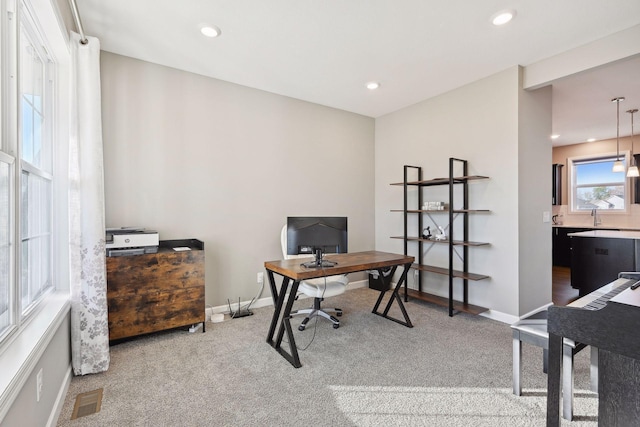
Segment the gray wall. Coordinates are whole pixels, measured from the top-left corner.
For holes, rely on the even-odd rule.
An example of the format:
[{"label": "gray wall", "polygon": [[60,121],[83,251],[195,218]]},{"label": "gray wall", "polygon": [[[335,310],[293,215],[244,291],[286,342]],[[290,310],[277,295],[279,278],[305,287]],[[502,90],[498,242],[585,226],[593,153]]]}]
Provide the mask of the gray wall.
[{"label": "gray wall", "polygon": [[[535,286],[533,292],[541,296],[534,303],[551,301],[550,275],[551,262],[545,265],[543,257],[532,258],[519,256],[519,249],[528,247],[550,252],[551,225],[542,226],[549,231],[520,237],[520,231],[533,224],[537,230],[541,227],[542,210],[551,210],[548,184],[550,166],[551,144],[548,139],[541,141],[538,149],[531,143],[538,135],[550,135],[550,98],[537,97],[523,101],[529,94],[520,92],[520,67],[512,67],[502,72],[380,118],[376,122],[376,249],[394,252],[403,252],[402,241],[388,238],[403,234],[402,214],[389,211],[402,208],[402,187],[390,186],[391,182],[402,182],[403,165],[423,166],[423,179],[448,176],[448,157],[469,160],[469,174],[488,175],[490,180],[470,183],[470,208],[491,210],[490,214],[472,215],[470,219],[470,241],[491,242],[491,247],[470,248],[470,271],[491,276],[488,280],[470,282],[470,303],[492,308],[492,315],[502,320],[512,320],[531,304],[519,304],[529,291],[522,291],[521,286]],[[448,281],[446,276],[424,273],[423,290],[442,296],[447,295]],[[533,165],[520,173],[520,158],[526,159],[525,150],[548,152],[546,163]],[[537,101],[545,119],[538,117],[525,130],[520,120],[530,120],[519,116],[519,107],[524,106],[533,111]],[[536,271],[540,268],[549,270],[549,282],[535,283],[533,279],[521,284],[521,272]],[[446,244],[430,249],[427,262],[447,266]],[[447,200],[446,188],[430,187],[425,193],[425,200]],[[461,284],[456,284],[455,298],[461,299]],[[519,190],[526,186],[536,187],[535,193]],[[540,192],[545,192],[545,203],[541,203]],[[436,220],[446,224],[449,219],[442,217]],[[535,155],[536,160],[544,158],[545,154]]]},{"label": "gray wall", "polygon": [[[550,140],[551,126],[552,88],[548,86],[534,91],[519,90],[518,125],[518,177],[519,227],[518,234],[519,248],[518,252],[519,274],[518,314],[523,315],[551,302],[552,286],[552,259],[551,222],[543,222],[542,212],[551,212],[551,180],[552,144]],[[522,83],[522,73],[520,73],[519,88]]]},{"label": "gray wall", "polygon": [[[66,381],[69,377],[71,368],[70,363],[71,358],[70,341],[70,316],[68,312],[53,337],[14,401],[5,417],[0,422],[0,427],[12,427],[16,426],[35,427],[45,426],[50,419],[61,406],[66,394],[67,388],[63,386],[67,385]],[[40,402],[36,401],[36,376],[41,368],[43,372],[43,387]]]},{"label": "gray wall", "polygon": [[[374,249],[374,120],[369,118],[109,53],[103,51],[101,59],[106,212],[107,227],[142,226],[159,231],[161,239],[197,238],[205,242],[206,272],[206,303],[213,306],[226,305],[227,298],[248,300],[257,293],[256,272],[264,272],[263,261],[282,258],[278,233],[289,215],[333,215],[349,217],[349,250],[353,252]],[[263,297],[270,295],[266,287]]]}]

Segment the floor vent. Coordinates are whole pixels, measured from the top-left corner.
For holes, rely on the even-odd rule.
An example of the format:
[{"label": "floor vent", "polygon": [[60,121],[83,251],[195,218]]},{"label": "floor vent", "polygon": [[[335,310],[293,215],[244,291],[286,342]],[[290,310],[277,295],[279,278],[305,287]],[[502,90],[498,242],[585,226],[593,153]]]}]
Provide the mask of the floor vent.
[{"label": "floor vent", "polygon": [[94,414],[100,411],[103,391],[102,387],[101,389],[83,393],[77,395],[75,403],[73,412],[71,418],[72,420],[81,417],[89,415]]}]

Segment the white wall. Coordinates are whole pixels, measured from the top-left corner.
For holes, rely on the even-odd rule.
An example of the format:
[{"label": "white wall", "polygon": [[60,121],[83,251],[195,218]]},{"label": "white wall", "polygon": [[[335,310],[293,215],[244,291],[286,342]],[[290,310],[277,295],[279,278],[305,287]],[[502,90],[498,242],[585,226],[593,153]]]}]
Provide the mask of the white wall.
[{"label": "white wall", "polygon": [[564,77],[630,57],[640,53],[640,46],[637,42],[640,37],[640,25],[634,26],[575,48],[547,58],[542,59],[537,62],[527,66],[524,74],[523,87],[527,89],[539,88],[547,85],[551,82]]},{"label": "white wall", "polygon": [[[204,241],[206,262],[206,303],[215,306],[226,304],[227,299],[247,301],[257,293],[256,273],[264,271],[263,261],[281,259],[279,232],[288,215],[333,215],[349,217],[349,250],[353,252],[374,249],[374,162],[373,158],[374,126],[373,119],[109,53],[103,51],[101,59],[106,212],[107,227],[142,226],[160,231],[160,239],[197,238]],[[266,286],[263,297],[270,295]]]},{"label": "white wall", "polygon": [[[68,311],[52,335],[51,339],[43,349],[41,357],[34,363],[33,368],[25,380],[23,385],[8,409],[6,415],[0,421],[0,427],[31,426],[55,426],[57,418],[63,406],[71,376],[71,351],[70,330],[71,326],[70,315]],[[37,373],[42,369],[42,391],[40,401],[36,401],[37,379]]]},{"label": "white wall", "polygon": [[545,218],[543,223],[543,213],[547,211],[551,215],[551,200],[552,176],[551,172],[552,156],[552,144],[550,138],[552,126],[551,114],[552,104],[552,88],[548,86],[534,91],[519,90],[519,113],[518,120],[519,126],[518,149],[519,221],[519,253],[518,257],[519,269],[519,314],[523,315],[552,302],[552,236],[551,221]]},{"label": "white wall", "polygon": [[[469,174],[488,175],[490,180],[470,183],[470,208],[490,209],[492,213],[472,215],[470,219],[470,240],[490,242],[491,246],[470,249],[470,271],[491,276],[488,280],[470,282],[469,303],[491,308],[497,318],[504,314],[514,316],[521,315],[519,282],[520,272],[530,260],[519,258],[520,230],[528,226],[529,217],[520,218],[521,206],[527,206],[529,194],[520,191],[520,179],[527,179],[526,184],[536,183],[533,173],[519,174],[519,136],[520,68],[512,67],[502,72],[380,118],[376,120],[376,249],[397,252],[403,252],[402,241],[388,238],[392,235],[402,235],[402,214],[389,211],[402,208],[402,188],[388,185],[403,180],[403,164],[423,166],[423,179],[448,176],[448,157],[464,158],[469,161]],[[446,297],[448,280],[446,276],[424,273],[423,290]],[[446,244],[431,249],[428,254],[429,261],[446,267]],[[525,244],[545,250],[551,235],[550,230],[547,236],[532,236]],[[425,200],[444,200],[447,196],[443,191],[429,188],[425,193]],[[539,165],[546,171],[550,170],[551,146],[546,165]],[[550,185],[543,180],[540,191],[549,192]],[[461,299],[461,283],[456,286],[456,298]],[[535,132],[550,134],[550,118],[547,128]],[[550,301],[550,282],[549,287],[542,290]],[[550,197],[547,201],[550,211]]]}]

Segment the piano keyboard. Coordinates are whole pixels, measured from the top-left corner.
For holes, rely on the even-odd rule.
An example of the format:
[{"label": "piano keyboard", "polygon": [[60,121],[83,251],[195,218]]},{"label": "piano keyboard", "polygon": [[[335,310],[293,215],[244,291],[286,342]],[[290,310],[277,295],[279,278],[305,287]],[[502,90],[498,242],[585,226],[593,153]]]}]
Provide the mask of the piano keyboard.
[{"label": "piano keyboard", "polygon": [[620,278],[588,294],[567,305],[571,307],[581,308],[591,310],[599,310],[607,305],[609,300],[630,287],[639,281],[634,279]]}]

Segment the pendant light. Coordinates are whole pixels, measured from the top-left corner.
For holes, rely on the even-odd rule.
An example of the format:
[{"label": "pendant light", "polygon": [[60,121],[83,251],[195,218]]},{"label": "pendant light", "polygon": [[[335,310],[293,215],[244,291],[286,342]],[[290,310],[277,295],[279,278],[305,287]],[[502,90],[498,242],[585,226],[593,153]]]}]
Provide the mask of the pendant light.
[{"label": "pendant light", "polygon": [[640,176],[640,173],[638,169],[637,165],[635,165],[635,159],[633,154],[634,150],[634,143],[633,139],[634,135],[634,115],[639,109],[632,109],[627,111],[627,113],[630,113],[631,117],[631,165],[627,172],[627,177],[636,177]]},{"label": "pendant light", "polygon": [[615,172],[624,172],[625,169],[622,161],[620,161],[619,150],[619,103],[626,99],[623,97],[612,98],[611,102],[616,102],[617,106],[617,138],[616,136],[617,144],[617,158],[614,163],[612,171]]}]

